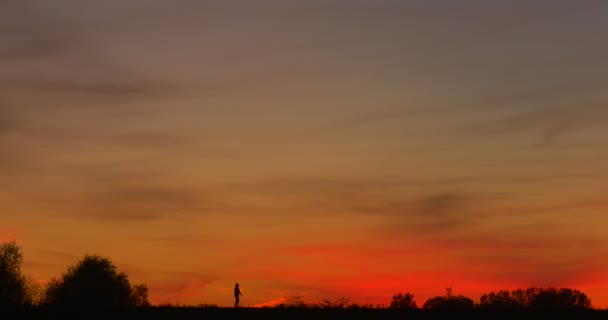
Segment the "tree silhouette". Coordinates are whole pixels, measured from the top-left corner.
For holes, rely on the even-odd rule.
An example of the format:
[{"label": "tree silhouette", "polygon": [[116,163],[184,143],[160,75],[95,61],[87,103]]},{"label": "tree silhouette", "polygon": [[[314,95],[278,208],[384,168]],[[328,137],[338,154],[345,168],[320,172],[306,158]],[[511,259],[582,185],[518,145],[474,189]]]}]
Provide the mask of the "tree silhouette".
[{"label": "tree silhouette", "polygon": [[39,305],[43,297],[44,291],[44,286],[40,283],[35,280],[31,275],[26,275],[26,299],[25,303],[29,305]]},{"label": "tree silhouette", "polygon": [[518,290],[513,290],[511,293],[511,297],[515,302],[518,307],[528,307],[529,305],[529,301],[528,296],[526,292],[526,290],[520,289],[516,289]]},{"label": "tree silhouette", "polygon": [[471,310],[474,308],[474,304],[473,300],[467,297],[460,295],[456,296],[439,296],[429,299],[424,303],[423,308],[426,309],[431,309],[449,311],[462,311]]},{"label": "tree silhouette", "polygon": [[417,305],[412,294],[408,292],[405,295],[401,293],[399,293],[393,296],[390,304],[390,308],[405,309],[416,309]]},{"label": "tree silhouette", "polygon": [[133,285],[131,289],[131,300],[130,304],[133,306],[140,307],[146,307],[150,306],[150,303],[148,299],[148,289],[147,285],[143,284],[139,284],[137,285]]},{"label": "tree silhouette", "polygon": [[68,305],[78,306],[115,307],[138,306],[150,304],[147,301],[147,287],[144,285],[136,286],[132,288],[126,274],[117,272],[116,268],[108,258],[95,255],[87,255],[79,262],[76,265],[69,267],[67,272],[62,275],[61,279],[52,279],[45,293],[44,303],[63,306]]},{"label": "tree silhouette", "polygon": [[537,309],[575,310],[590,309],[591,307],[591,301],[585,294],[577,290],[566,288],[556,289],[558,288],[536,288],[532,287],[527,289],[528,299],[530,308]]},{"label": "tree silhouette", "polygon": [[20,267],[23,261],[23,255],[20,248],[15,241],[0,244],[0,305],[9,305],[24,304],[29,302],[27,291],[27,284],[25,276],[22,275]]},{"label": "tree silhouette", "polygon": [[519,308],[540,309],[571,310],[583,310],[591,308],[591,301],[585,294],[577,290],[566,288],[556,289],[558,288],[543,288],[531,287],[524,290],[520,289],[514,290],[510,292],[505,290],[496,293],[492,292],[482,295],[480,302],[480,307],[485,308],[499,310]]},{"label": "tree silhouette", "polygon": [[491,292],[487,294],[484,294],[481,296],[479,306],[483,308],[499,310],[521,308],[525,306],[527,300],[524,295],[520,294],[514,295],[516,294],[511,295],[508,290],[502,290],[498,292]]}]

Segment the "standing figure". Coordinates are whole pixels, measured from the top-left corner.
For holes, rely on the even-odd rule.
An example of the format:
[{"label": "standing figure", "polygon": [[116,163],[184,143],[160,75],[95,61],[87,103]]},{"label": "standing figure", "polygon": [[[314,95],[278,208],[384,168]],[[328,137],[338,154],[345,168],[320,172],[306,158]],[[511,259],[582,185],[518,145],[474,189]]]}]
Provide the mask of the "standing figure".
[{"label": "standing figure", "polygon": [[235,308],[238,308],[239,306],[239,299],[241,295],[242,297],[242,293],[239,287],[239,284],[237,283],[236,282],[234,290],[235,304]]}]

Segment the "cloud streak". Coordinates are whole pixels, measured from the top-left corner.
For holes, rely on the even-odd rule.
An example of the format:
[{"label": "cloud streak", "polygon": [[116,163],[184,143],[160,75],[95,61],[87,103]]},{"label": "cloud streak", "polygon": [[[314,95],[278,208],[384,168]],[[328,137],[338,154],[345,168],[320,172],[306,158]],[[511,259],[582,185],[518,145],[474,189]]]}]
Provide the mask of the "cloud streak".
[{"label": "cloud streak", "polygon": [[216,277],[207,277],[191,278],[187,279],[174,279],[165,283],[153,286],[150,287],[151,293],[150,299],[152,303],[158,304],[179,302],[192,300],[194,298],[199,299],[203,289],[217,281]]},{"label": "cloud streak", "polygon": [[116,185],[107,189],[102,188],[92,192],[85,202],[95,213],[93,217],[104,220],[117,220],[139,222],[149,221],[169,217],[175,217],[186,214],[199,214],[207,212],[205,207],[196,191],[187,189],[162,187],[147,186],[143,185]]}]

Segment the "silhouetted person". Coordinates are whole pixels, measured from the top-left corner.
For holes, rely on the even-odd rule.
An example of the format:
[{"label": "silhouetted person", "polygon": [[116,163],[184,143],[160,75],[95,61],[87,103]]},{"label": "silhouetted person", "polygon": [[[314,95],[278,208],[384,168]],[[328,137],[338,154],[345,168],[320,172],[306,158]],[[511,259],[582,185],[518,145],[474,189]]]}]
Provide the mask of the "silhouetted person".
[{"label": "silhouetted person", "polygon": [[235,308],[238,308],[239,306],[239,299],[242,294],[241,290],[240,290],[238,282],[237,284],[236,282],[234,290],[235,304]]}]

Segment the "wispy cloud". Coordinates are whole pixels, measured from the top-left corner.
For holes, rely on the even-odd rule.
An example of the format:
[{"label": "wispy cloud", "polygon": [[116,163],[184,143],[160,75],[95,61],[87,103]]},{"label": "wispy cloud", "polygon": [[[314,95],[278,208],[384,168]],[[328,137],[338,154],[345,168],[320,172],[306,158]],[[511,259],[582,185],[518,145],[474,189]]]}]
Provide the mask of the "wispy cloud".
[{"label": "wispy cloud", "polygon": [[171,236],[157,237],[152,239],[152,241],[164,245],[169,245],[179,247],[183,247],[185,246],[190,247],[194,247],[198,248],[204,246],[215,245],[219,243],[216,239],[203,238],[199,235],[174,235],[176,236]]},{"label": "wispy cloud", "polygon": [[208,277],[200,276],[197,278],[189,277],[185,279],[174,278],[174,279],[161,284],[150,286],[151,295],[150,300],[154,303],[158,304],[165,303],[184,303],[184,301],[191,301],[197,298],[201,299],[202,290],[218,280],[214,277]]},{"label": "wispy cloud", "polygon": [[413,116],[420,115],[422,112],[418,110],[401,110],[395,109],[393,110],[388,110],[376,111],[353,116],[345,116],[344,119],[337,120],[324,126],[308,128],[308,130],[297,135],[284,138],[286,142],[294,143],[293,142],[314,140],[331,135],[363,127],[369,126],[380,125],[387,122],[404,120],[402,119]]},{"label": "wispy cloud", "polygon": [[473,203],[477,202],[481,202],[481,199],[474,200],[472,196],[459,193],[440,193],[421,200],[412,207],[409,214],[407,209],[402,211],[404,221],[409,224],[412,220],[414,229],[430,232],[435,231],[455,230],[453,229],[473,224],[476,218],[472,209]]},{"label": "wispy cloud", "polygon": [[[30,110],[42,111],[47,108],[52,109],[62,108],[80,99],[79,108],[103,103],[107,106],[125,99],[159,98],[173,92],[176,87],[165,83],[165,79],[159,78],[153,79],[144,72],[127,64],[122,64],[103,49],[103,41],[99,39],[93,18],[73,15],[67,15],[59,11],[49,10],[43,2],[29,0],[19,1],[10,0],[0,15],[0,35],[5,39],[0,46],[0,56],[5,59],[0,64],[6,71],[0,78],[0,91],[11,97],[20,108],[13,107],[13,111]],[[31,97],[45,97],[46,101],[31,102]],[[67,4],[56,4],[61,7]]]},{"label": "wispy cloud", "polygon": [[75,53],[86,41],[81,32],[81,28],[65,20],[54,17],[48,12],[40,2],[29,0],[9,0],[3,4],[5,9],[0,14],[0,20],[1,32],[6,40],[0,46],[0,54],[4,59],[21,60],[31,60],[49,57],[63,56],[68,53]]},{"label": "wispy cloud", "polygon": [[[110,102],[118,102],[125,99],[137,99],[171,97],[178,91],[176,88],[157,80],[148,79],[135,76],[127,70],[118,70],[113,74],[108,70],[104,70],[102,74],[98,74],[98,78],[87,79],[82,77],[76,79],[76,75],[58,75],[52,77],[38,74],[36,75],[16,76],[6,79],[0,79],[0,84],[4,89],[9,89],[14,93],[30,93],[35,92],[39,95],[55,95],[55,99],[60,101],[70,99],[82,99],[86,98],[98,100],[91,103]],[[39,105],[43,107],[47,105],[43,104]]]},{"label": "wispy cloud", "polygon": [[201,201],[200,196],[196,191],[192,190],[177,188],[159,187],[140,185],[116,185],[107,189],[102,189],[93,190],[84,202],[90,211],[85,215],[102,219],[132,221],[139,222],[159,219],[165,217],[175,217],[179,215],[196,213],[197,214],[204,213],[206,208]]}]

